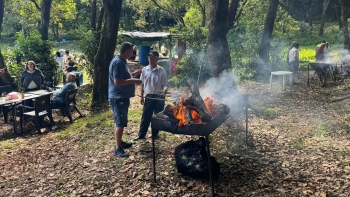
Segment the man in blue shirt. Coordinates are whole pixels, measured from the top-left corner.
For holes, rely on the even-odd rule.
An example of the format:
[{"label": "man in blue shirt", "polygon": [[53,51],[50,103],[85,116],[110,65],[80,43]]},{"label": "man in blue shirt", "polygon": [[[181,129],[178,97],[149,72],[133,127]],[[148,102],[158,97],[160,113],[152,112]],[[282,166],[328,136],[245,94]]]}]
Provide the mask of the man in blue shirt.
[{"label": "man in blue shirt", "polygon": [[76,79],[76,75],[73,73],[67,73],[66,78],[66,82],[60,91],[54,93],[54,97],[51,103],[52,103],[52,108],[55,109],[61,107],[65,107],[65,99],[67,94],[69,90],[72,90],[77,89],[77,85],[75,81]]},{"label": "man in blue shirt", "polygon": [[131,74],[127,65],[127,60],[132,56],[133,52],[133,44],[127,42],[123,42],[120,48],[120,54],[116,56],[111,62],[109,66],[109,76],[108,97],[110,106],[113,111],[115,123],[114,132],[116,143],[114,150],[114,154],[118,157],[126,157],[130,155],[124,151],[124,148],[129,148],[133,144],[130,142],[123,142],[122,137],[124,129],[127,125],[128,119],[128,110],[130,103],[130,98],[135,96],[135,84],[140,84],[143,82],[139,79],[132,78],[132,76],[136,76],[140,74],[142,70],[137,70]]}]

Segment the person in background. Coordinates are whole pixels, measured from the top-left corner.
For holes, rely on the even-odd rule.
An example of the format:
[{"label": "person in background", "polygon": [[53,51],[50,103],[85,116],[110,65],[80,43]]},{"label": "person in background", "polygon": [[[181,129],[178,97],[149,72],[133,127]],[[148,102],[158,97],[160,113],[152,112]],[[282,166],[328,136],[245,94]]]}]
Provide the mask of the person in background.
[{"label": "person in background", "polygon": [[163,56],[167,56],[168,52],[168,50],[165,45],[165,43],[163,43],[161,47],[161,52]]},{"label": "person in background", "polygon": [[174,53],[174,57],[178,55],[178,45],[177,42],[173,48]]},{"label": "person in background", "polygon": [[325,55],[324,50],[326,45],[324,42],[323,45],[322,43],[318,49],[317,48],[316,55],[316,62],[324,61],[325,59]]},{"label": "person in background", "polygon": [[66,50],[65,52],[64,59],[64,63],[68,63],[67,62],[69,58],[74,59],[73,55],[70,54],[69,50]]},{"label": "person in background", "polygon": [[135,84],[140,84],[143,82],[139,79],[136,79],[132,77],[140,74],[141,70],[139,69],[132,73],[130,73],[126,60],[132,56],[133,52],[133,45],[129,42],[123,42],[120,48],[120,55],[117,55],[111,62],[109,66],[109,74],[108,78],[109,82],[108,89],[108,97],[110,106],[113,111],[115,123],[114,128],[114,135],[116,143],[114,149],[114,154],[118,157],[126,157],[130,155],[123,150],[132,146],[132,142],[126,142],[122,141],[122,137],[124,130],[127,125],[128,119],[128,110],[130,103],[130,98],[135,96]]},{"label": "person in background", "polygon": [[75,63],[71,58],[68,58],[67,62],[66,63],[66,64],[63,69],[65,72],[69,72],[76,71],[76,67],[74,67]]},{"label": "person in background", "polygon": [[130,56],[129,60],[135,60],[136,58],[137,52],[135,44],[133,47],[133,53],[131,57]]},{"label": "person in background", "polygon": [[62,57],[60,52],[58,51],[57,50],[55,57],[56,62],[58,63],[58,67],[57,70],[59,70],[59,71],[63,69],[63,57]]},{"label": "person in background", "polygon": [[[144,105],[143,110],[139,133],[137,137],[133,139],[135,140],[144,139],[148,130],[153,114],[155,114],[164,110],[165,101],[165,97],[164,95],[168,89],[167,85],[168,85],[167,75],[165,69],[157,64],[159,57],[159,53],[156,51],[151,51],[148,55],[149,65],[143,68],[142,70],[140,79],[142,80],[141,91],[141,97],[140,101],[141,105]],[[152,136],[155,140],[158,136],[159,130],[152,129]],[[146,93],[146,97],[144,99],[144,93]]]},{"label": "person in background", "polygon": [[325,60],[330,60],[331,58],[330,54],[331,48],[331,47],[328,42],[325,42],[325,46],[324,51]]},{"label": "person in background", "polygon": [[65,99],[67,94],[69,90],[72,90],[77,89],[77,85],[75,81],[76,79],[76,75],[73,73],[69,72],[66,76],[66,82],[62,88],[58,92],[54,93],[53,98],[51,102],[51,105],[53,109],[61,107],[65,107]]},{"label": "person in background", "polygon": [[294,80],[296,80],[299,64],[299,53],[298,51],[299,45],[298,43],[294,41],[291,47],[292,47],[289,51],[288,58],[289,56],[289,67],[291,72],[293,72],[292,80],[293,84],[299,84]]},{"label": "person in background", "polygon": [[28,61],[26,65],[25,71],[23,71],[20,81],[21,88],[25,93],[25,91],[38,90],[44,86],[44,76],[41,70],[37,68],[36,69],[36,65],[34,61]]},{"label": "person in background", "polygon": [[6,71],[4,69],[0,69],[0,74],[4,73]]}]

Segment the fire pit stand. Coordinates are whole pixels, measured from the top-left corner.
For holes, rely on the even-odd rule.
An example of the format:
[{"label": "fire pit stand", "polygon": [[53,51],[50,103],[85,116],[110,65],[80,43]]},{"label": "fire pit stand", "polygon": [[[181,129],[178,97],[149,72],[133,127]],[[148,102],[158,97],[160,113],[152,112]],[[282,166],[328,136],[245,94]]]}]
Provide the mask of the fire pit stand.
[{"label": "fire pit stand", "polygon": [[[152,129],[156,129],[175,134],[202,136],[205,137],[207,153],[209,169],[210,180],[211,184],[212,196],[214,196],[214,184],[211,160],[210,147],[208,138],[211,133],[224,122],[230,117],[229,111],[226,113],[221,113],[216,116],[208,122],[198,124],[194,124],[183,126],[177,126],[177,124],[170,120],[163,117],[162,112],[153,116],[151,121],[151,125]],[[243,95],[245,103],[243,106],[245,108],[246,134],[246,143],[247,145],[248,131],[248,95]],[[155,182],[156,180],[156,168],[155,149],[154,136],[152,136],[152,144],[153,166],[153,176]]]}]

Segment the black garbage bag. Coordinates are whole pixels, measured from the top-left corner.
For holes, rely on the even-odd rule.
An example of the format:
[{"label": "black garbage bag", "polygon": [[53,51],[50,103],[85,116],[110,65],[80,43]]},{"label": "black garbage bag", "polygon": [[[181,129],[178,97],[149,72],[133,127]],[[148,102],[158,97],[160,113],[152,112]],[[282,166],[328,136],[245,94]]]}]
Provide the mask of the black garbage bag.
[{"label": "black garbage bag", "polygon": [[[206,148],[206,140],[202,137],[195,141],[191,140],[179,145],[175,149],[175,154],[176,166],[179,173],[192,177],[197,178],[210,178],[208,160]],[[218,178],[220,174],[220,164],[216,160],[216,158],[211,156],[212,170],[213,174],[213,178]]]}]

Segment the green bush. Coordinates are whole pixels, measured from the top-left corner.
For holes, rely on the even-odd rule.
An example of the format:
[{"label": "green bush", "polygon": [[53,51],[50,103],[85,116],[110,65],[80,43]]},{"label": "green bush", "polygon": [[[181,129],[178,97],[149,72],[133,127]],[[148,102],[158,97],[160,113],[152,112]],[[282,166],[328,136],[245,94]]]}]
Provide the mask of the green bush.
[{"label": "green bush", "polygon": [[[13,53],[16,64],[24,70],[27,61],[31,60],[35,62],[38,68],[43,72],[46,82],[52,82],[54,76],[57,76],[57,68],[58,64],[54,59],[54,53],[52,52],[53,44],[52,42],[42,40],[40,35],[35,31],[29,31],[24,35],[18,32],[16,35],[17,38],[15,42],[16,44],[15,49]],[[58,84],[57,80],[55,80],[55,84]]]},{"label": "green bush", "polygon": [[83,55],[80,55],[78,59],[79,62],[78,62],[87,73],[91,79],[93,79],[94,67],[94,58],[97,52],[99,45],[100,36],[100,32],[91,30],[83,34],[83,35],[80,41],[79,46],[81,48]]},{"label": "green bush", "polygon": [[181,34],[180,38],[186,41],[187,44],[186,49],[186,54],[179,62],[177,66],[177,71],[178,69],[179,74],[169,80],[169,86],[185,86],[188,79],[192,79],[196,81],[198,80],[198,75],[201,68],[201,72],[200,77],[198,83],[203,82],[210,77],[210,70],[207,61],[204,47],[205,45],[206,37],[207,33],[207,29],[205,28],[193,26],[188,26],[186,27],[180,27],[183,29],[171,29],[171,32],[175,34],[179,33],[181,30]]}]

